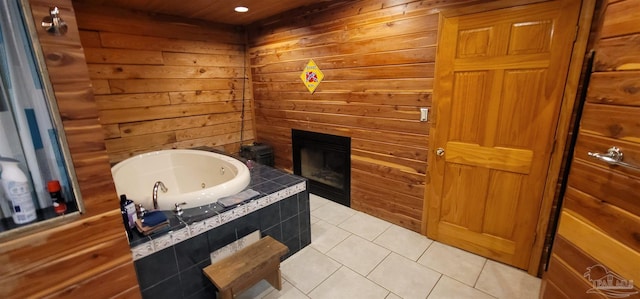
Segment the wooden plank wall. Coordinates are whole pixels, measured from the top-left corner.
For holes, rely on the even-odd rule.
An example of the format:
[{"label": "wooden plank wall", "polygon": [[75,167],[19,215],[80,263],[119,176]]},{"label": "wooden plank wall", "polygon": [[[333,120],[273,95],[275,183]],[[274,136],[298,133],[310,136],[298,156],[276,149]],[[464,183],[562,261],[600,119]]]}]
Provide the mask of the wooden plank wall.
[{"label": "wooden plank wall", "polygon": [[[0,241],[0,298],[84,298],[93,296],[127,298],[138,298],[140,294],[129,247],[123,228],[118,201],[110,171],[110,166],[103,138],[103,131],[98,119],[99,113],[93,95],[71,0],[31,0],[34,26],[38,29],[38,34],[63,122],[86,212],[77,218],[70,218],[67,223],[56,227],[44,228],[18,238]],[[61,15],[68,25],[68,33],[63,36],[49,36],[40,28],[40,21],[49,14],[49,8],[54,5],[60,7]]]},{"label": "wooden plank wall", "polygon": [[[255,103],[257,139],[274,146],[277,167],[292,170],[291,128],[351,137],[351,202],[353,208],[419,232],[421,227],[427,160],[429,122],[419,122],[419,107],[431,107],[439,10],[454,5],[463,6],[465,1],[362,1],[335,1],[323,3],[310,9],[300,9],[287,13],[285,17],[269,19],[249,27],[249,47]],[[309,59],[313,59],[325,76],[313,95],[309,93],[299,77]]]},{"label": "wooden plank wall", "polygon": [[[75,2],[80,33],[100,114],[100,120],[105,130],[107,150],[113,164],[133,155],[154,150],[208,146],[231,152],[238,152],[240,143],[252,143],[254,135],[251,107],[251,91],[245,71],[245,36],[243,28],[189,19],[98,6],[82,2]],[[241,137],[243,114],[245,120]]]},{"label": "wooden plank wall", "polygon": [[[623,149],[625,162],[640,166],[640,83],[640,15],[629,12],[640,11],[640,0],[610,1],[605,9],[603,22],[596,48],[594,71],[591,77],[570,173],[567,192],[564,198],[559,228],[553,246],[549,267],[543,278],[542,298],[605,298],[607,294],[586,294],[592,285],[585,274],[592,265],[601,264],[628,280],[640,281],[640,194],[640,172],[617,166],[612,166],[589,157],[588,152],[604,152],[614,144]],[[640,294],[636,294],[628,298],[640,298]],[[635,291],[639,290],[636,282]]]}]

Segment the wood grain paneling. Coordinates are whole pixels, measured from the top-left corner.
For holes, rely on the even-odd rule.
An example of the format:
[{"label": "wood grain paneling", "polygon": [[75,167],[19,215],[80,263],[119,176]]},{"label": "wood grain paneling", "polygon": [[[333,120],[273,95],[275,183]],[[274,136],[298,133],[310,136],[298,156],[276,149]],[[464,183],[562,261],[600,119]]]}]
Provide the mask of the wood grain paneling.
[{"label": "wood grain paneling", "polygon": [[[617,206],[636,214],[640,214],[640,207],[637,203],[637,191],[640,187],[640,182],[637,177],[628,176],[611,170],[602,162],[597,162],[593,160],[578,160],[576,159],[572,165],[570,178],[568,184],[573,187],[606,202]],[[599,165],[595,163],[601,163],[605,165]]]},{"label": "wood grain paneling", "polygon": [[632,34],[640,32],[640,25],[637,14],[633,14],[628,12],[637,10],[638,6],[640,5],[640,1],[636,0],[626,0],[624,1],[610,1],[610,2],[607,8],[601,31],[601,38],[605,39],[612,37]]},{"label": "wood grain paneling", "polygon": [[621,243],[637,251],[640,251],[640,243],[637,242],[637,232],[636,228],[640,226],[640,217],[625,210],[621,209],[614,205],[609,204],[579,191],[573,188],[569,188],[565,196],[564,206],[568,209],[574,212],[576,216],[609,235]]},{"label": "wood grain paneling", "polygon": [[580,215],[575,215],[573,211],[566,209],[562,213],[558,231],[558,235],[562,236],[570,242],[590,255],[599,260],[609,269],[627,279],[637,281],[640,276],[640,269],[636,266],[640,258],[640,253],[632,248],[626,246],[613,237],[595,227],[586,220],[582,220]]},{"label": "wood grain paneling", "polygon": [[[196,19],[201,19],[228,24],[248,24],[254,21],[259,20],[274,14],[280,14],[290,9],[315,3],[315,0],[275,0],[269,1],[269,5],[265,5],[260,1],[247,0],[241,1],[224,1],[192,0],[187,2],[156,0],[138,0],[134,1],[126,0],[82,0],[78,2],[94,3],[105,5],[111,5],[123,8],[166,14],[179,15],[187,18]],[[251,9],[245,13],[235,13],[234,8],[238,5],[244,5]],[[330,4],[339,1],[334,0],[330,1],[320,1]]]},{"label": "wood grain paneling", "polygon": [[[79,24],[83,24],[80,30],[105,31],[119,33],[133,32],[138,35],[198,41],[206,41],[215,40],[221,43],[244,44],[244,36],[239,33],[242,27],[194,19],[185,22],[185,18],[172,16],[165,14],[151,14],[150,10],[140,11],[121,9],[116,8],[112,1],[107,5],[99,6],[96,1],[74,1],[74,5],[78,13],[77,18]],[[127,22],[114,22],[113,15],[117,15],[122,20]],[[148,26],[152,22],[155,26]],[[139,1],[126,1],[130,2],[141,2]]]},{"label": "wood grain paneling", "polygon": [[601,40],[599,50],[595,64],[596,71],[629,70],[636,70],[640,69],[640,57],[638,57],[640,52],[640,33]]},{"label": "wood grain paneling", "polygon": [[[48,298],[86,298],[100,294],[100,297],[109,298],[135,298],[139,297],[140,293],[139,287],[137,285],[129,289],[123,290],[119,288],[112,288],[111,284],[120,285],[124,285],[131,281],[136,281],[137,279],[134,272],[126,271],[125,266],[120,266],[109,270],[104,276],[96,278],[90,278],[80,283],[80,286],[71,286],[55,294],[51,294]],[[110,283],[105,283],[106,280]]]},{"label": "wood grain paneling", "polygon": [[[76,8],[81,38],[85,46],[89,75],[94,84],[101,124],[105,126],[106,148],[112,164],[133,155],[154,150],[206,146],[238,152],[240,143],[250,143],[255,135],[252,123],[251,89],[245,78],[245,36],[243,28],[203,21],[99,6],[86,2],[78,2]],[[243,140],[239,140],[240,132],[244,128]]]},{"label": "wood grain paneling", "polygon": [[[9,240],[3,240],[0,244],[0,298],[34,298],[53,297],[62,298],[96,296],[121,296],[131,298],[140,297],[128,242],[123,230],[117,195],[110,173],[110,166],[103,137],[103,131],[98,119],[99,113],[94,99],[71,0],[44,1],[34,0],[30,2],[34,25],[37,31],[41,48],[57,101],[80,190],[86,211],[72,221],[56,227],[46,228],[34,233]],[[69,30],[65,36],[50,36],[40,28],[40,19],[49,14],[50,5],[58,6]]]},{"label": "wood grain paneling", "polygon": [[[163,64],[163,57],[161,52],[156,51],[117,49],[107,49],[99,48],[101,45],[99,32],[83,31],[84,35],[81,35],[85,53],[87,63],[96,64],[102,63],[109,64],[122,63],[120,64],[154,65]],[[94,38],[98,38],[98,45],[94,44]],[[89,32],[94,34],[89,36]]]},{"label": "wood grain paneling", "polygon": [[[419,121],[419,107],[431,107],[438,19],[435,9],[449,6],[454,2],[430,3],[407,1],[396,1],[387,5],[376,5],[377,1],[365,0],[334,6],[319,4],[313,13],[293,14],[286,18],[273,18],[249,27],[249,46],[255,102],[256,124],[258,141],[276,145],[276,166],[287,169],[292,167],[290,150],[291,128],[352,137],[351,173],[351,199],[352,207],[416,231],[420,230],[424,188],[429,124]],[[300,80],[299,76],[309,59],[313,59],[326,76],[314,93],[310,94]]]},{"label": "wood grain paneling", "polygon": [[[344,3],[317,3],[312,12],[307,9],[293,10],[287,17],[275,16],[248,26],[249,52],[252,74],[257,140],[274,145],[276,166],[285,169],[292,169],[290,129],[298,129],[352,137],[352,204],[356,208],[396,223],[403,222],[417,230],[416,224],[425,220],[415,215],[413,208],[395,197],[366,191],[365,185],[388,185],[393,180],[398,185],[408,184],[421,190],[428,178],[423,167],[427,162],[429,123],[418,122],[419,107],[431,107],[439,12],[446,14],[466,14],[540,1],[395,1],[382,4],[378,1],[363,0]],[[308,93],[298,77],[309,59],[313,59],[326,76],[313,95]],[[530,47],[524,38],[512,50],[526,52]],[[391,150],[377,142],[409,147]],[[531,65],[539,64],[534,55],[530,55]],[[412,191],[408,194],[418,200],[423,198]]]},{"label": "wood grain paneling", "polygon": [[[592,75],[589,87],[589,95],[587,99],[588,103],[595,103],[628,106],[640,106],[640,83],[633,78],[640,76],[640,72],[597,72]],[[640,48],[635,52],[640,53]],[[640,62],[640,56],[636,59]],[[632,73],[636,76],[628,76]]]},{"label": "wood grain paneling", "polygon": [[[634,142],[640,142],[637,132],[640,127],[640,118],[637,117],[640,115],[640,107],[634,107],[610,105],[605,105],[586,103],[581,122],[581,130],[588,133]],[[633,76],[636,74],[627,74]],[[604,115],[608,117],[601,117]]]},{"label": "wood grain paneling", "polygon": [[[592,288],[592,283],[585,278],[584,273],[588,267],[598,264],[599,262],[590,257],[577,247],[561,237],[558,237],[554,245],[555,254],[551,258],[549,266],[549,281],[554,285],[557,290],[545,291],[542,293],[544,298],[608,298],[596,290],[595,294],[586,292]],[[565,295],[558,297],[558,294]],[[557,283],[563,283],[558,286]]]},{"label": "wood grain paneling", "polygon": [[[640,35],[640,16],[629,12],[640,9],[640,1],[634,0],[609,1],[604,10],[601,29],[595,47],[595,63],[588,90],[568,182],[568,188],[564,197],[559,227],[554,243],[549,267],[543,278],[544,289],[541,298],[609,298],[616,295],[603,288],[592,293],[593,283],[587,273],[590,267],[600,264],[624,279],[638,281],[640,276],[638,265],[640,260],[640,196],[637,191],[640,187],[640,171],[613,165],[589,157],[588,152],[605,153],[610,146],[617,146],[623,150],[625,162],[635,165],[640,165],[639,85],[640,51],[637,40]],[[613,290],[621,297],[640,298],[640,294],[637,288]]]}]

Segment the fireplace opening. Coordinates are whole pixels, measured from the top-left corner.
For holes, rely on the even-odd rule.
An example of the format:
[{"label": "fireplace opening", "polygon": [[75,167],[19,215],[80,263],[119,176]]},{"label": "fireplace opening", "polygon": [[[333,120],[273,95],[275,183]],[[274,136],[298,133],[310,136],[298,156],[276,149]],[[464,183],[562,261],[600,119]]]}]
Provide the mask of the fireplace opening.
[{"label": "fireplace opening", "polygon": [[310,192],[317,195],[331,200],[349,207],[350,203],[350,153],[351,141],[349,137],[345,137],[292,129],[292,136],[294,173],[308,179]]}]

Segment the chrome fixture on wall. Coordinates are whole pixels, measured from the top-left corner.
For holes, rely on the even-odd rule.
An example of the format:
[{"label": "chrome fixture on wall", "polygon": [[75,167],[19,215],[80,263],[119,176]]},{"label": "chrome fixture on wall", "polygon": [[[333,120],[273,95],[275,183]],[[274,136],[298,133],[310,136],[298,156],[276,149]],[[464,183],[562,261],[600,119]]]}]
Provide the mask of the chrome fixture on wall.
[{"label": "chrome fixture on wall", "polygon": [[50,15],[43,18],[41,25],[49,34],[56,35],[62,35],[66,34],[67,30],[67,25],[62,19],[59,15],[60,13],[58,7],[51,7],[50,10]]},{"label": "chrome fixture on wall", "polygon": [[607,151],[607,153],[588,152],[588,156],[592,157],[605,162],[611,165],[617,165],[625,167],[636,170],[640,170],[640,166],[633,165],[625,162],[623,162],[623,153],[621,149],[615,146],[611,146]]}]

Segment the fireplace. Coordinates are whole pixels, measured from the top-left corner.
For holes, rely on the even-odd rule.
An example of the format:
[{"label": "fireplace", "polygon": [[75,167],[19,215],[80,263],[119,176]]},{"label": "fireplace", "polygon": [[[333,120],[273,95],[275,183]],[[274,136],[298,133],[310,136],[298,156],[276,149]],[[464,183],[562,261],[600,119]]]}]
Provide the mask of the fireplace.
[{"label": "fireplace", "polygon": [[350,153],[351,141],[349,137],[345,137],[292,129],[292,136],[294,173],[308,179],[310,192],[317,195],[331,200],[346,206],[350,206]]}]

